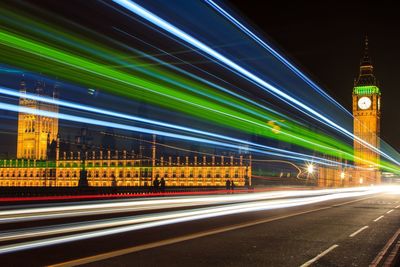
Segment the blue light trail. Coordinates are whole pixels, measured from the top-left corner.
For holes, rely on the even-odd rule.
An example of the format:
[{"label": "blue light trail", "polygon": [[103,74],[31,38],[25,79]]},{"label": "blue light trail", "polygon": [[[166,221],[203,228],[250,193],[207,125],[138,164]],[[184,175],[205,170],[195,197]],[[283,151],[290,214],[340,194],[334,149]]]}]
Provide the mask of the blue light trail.
[{"label": "blue light trail", "polygon": [[134,2],[127,0],[112,0],[116,3],[168,32],[177,37],[183,40],[230,67],[231,68],[259,85],[265,90],[273,93],[295,105],[305,114],[314,119],[318,118],[324,122],[330,127],[337,130],[347,136],[386,158],[400,166],[400,162],[385,153],[367,142],[358,137],[318,112],[298,100],[275,87],[265,81],[239,65],[205,44],[151,12]]},{"label": "blue light trail", "polygon": [[[0,87],[0,94],[34,100],[84,111],[92,112],[98,114],[136,121],[162,127],[166,127],[172,129],[201,135],[214,138],[222,139],[226,141],[238,143],[242,145],[247,145],[260,148],[249,148],[250,150],[263,154],[294,159],[302,161],[311,161],[331,166],[336,165],[342,165],[337,162],[308,155],[254,143],[222,135],[186,127],[148,119],[106,110],[65,101],[33,94],[24,93]],[[216,145],[220,145],[238,150],[241,146],[199,138],[147,129],[104,121],[70,115],[66,114],[50,112],[50,111],[32,109],[4,103],[0,103],[0,109],[10,110],[10,111],[27,113],[44,116],[58,118],[76,122],[81,122],[96,125],[115,128],[132,131],[148,133],[189,141],[193,141]],[[259,149],[272,150],[276,152],[267,152]]]}]

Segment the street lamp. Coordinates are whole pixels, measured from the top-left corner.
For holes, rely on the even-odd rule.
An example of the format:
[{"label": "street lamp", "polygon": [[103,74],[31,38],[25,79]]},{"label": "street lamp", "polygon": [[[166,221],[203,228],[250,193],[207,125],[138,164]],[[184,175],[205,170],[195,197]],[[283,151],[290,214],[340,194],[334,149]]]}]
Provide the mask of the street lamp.
[{"label": "street lamp", "polygon": [[82,127],[80,136],[76,136],[76,143],[78,148],[81,153],[81,157],[80,176],[78,184],[79,187],[83,187],[84,188],[88,186],[87,173],[87,171],[85,167],[87,158],[86,157],[87,152],[91,146],[92,142],[92,137],[88,135],[88,131],[87,128],[83,128]]},{"label": "street lamp", "polygon": [[311,163],[307,165],[307,171],[309,174],[313,174],[315,169],[314,170],[314,165]]}]

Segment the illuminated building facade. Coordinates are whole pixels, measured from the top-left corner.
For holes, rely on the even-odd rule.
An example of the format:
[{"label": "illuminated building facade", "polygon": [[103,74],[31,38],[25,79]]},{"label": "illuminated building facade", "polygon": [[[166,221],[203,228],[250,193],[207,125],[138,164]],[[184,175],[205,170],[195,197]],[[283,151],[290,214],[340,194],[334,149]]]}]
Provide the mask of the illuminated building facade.
[{"label": "illuminated building facade", "polygon": [[78,186],[83,166],[87,173],[88,185],[97,187],[108,186],[151,186],[154,179],[164,178],[167,186],[183,187],[188,186],[202,187],[213,186],[225,186],[226,179],[233,180],[236,186],[244,186],[251,183],[251,165],[249,160],[242,157],[235,159],[231,157],[210,157],[192,158],[186,157],[182,158],[178,157],[159,158],[153,167],[152,160],[145,160],[127,156],[126,150],[116,154],[108,150],[105,156],[99,151],[93,151],[86,161],[82,164],[79,153],[63,153],[63,157],[56,161],[45,161],[21,159],[0,161],[0,186]]},{"label": "illuminated building facade", "polygon": [[352,175],[352,169],[345,169],[345,164],[343,164],[342,160],[335,157],[329,157],[325,156],[324,158],[332,161],[336,161],[338,164],[335,166],[326,167],[320,166],[318,169],[318,174],[317,185],[320,187],[342,187],[351,185]]},{"label": "illuminated building facade", "polygon": [[[380,149],[380,118],[381,114],[380,109],[380,103],[381,93],[376,79],[373,72],[373,67],[368,52],[368,40],[366,37],[365,44],[365,50],[364,55],[361,61],[359,75],[354,84],[353,95],[354,135],[376,148]],[[377,164],[379,164],[379,154],[375,152],[369,147],[354,139],[354,161],[356,168],[353,174],[353,184],[376,184],[381,182],[381,176]]]},{"label": "illuminated building facade", "polygon": [[[0,186],[34,186],[43,187],[47,186],[74,187],[80,185],[83,178],[88,186],[99,187],[122,186],[130,187],[139,186],[151,186],[154,179],[165,179],[167,186],[183,187],[188,186],[200,187],[215,186],[225,186],[227,180],[233,181],[236,186],[251,185],[251,156],[245,158],[241,156],[235,158],[231,156],[206,156],[178,157],[157,157],[155,136],[152,143],[152,155],[148,159],[125,151],[115,151],[101,149],[90,151],[61,151],[60,142],[58,135],[58,119],[28,114],[19,112],[18,120],[17,159],[11,160],[0,160]],[[58,112],[59,107],[21,98],[19,102],[22,107]],[[43,94],[43,89],[38,82],[36,90],[37,94]],[[21,82],[21,91],[26,92],[25,82]]]},{"label": "illuminated building facade", "polygon": [[[56,140],[58,133],[58,118],[51,118],[43,116],[20,112],[18,115],[18,124],[17,147],[17,158],[32,159],[44,160],[47,159],[48,147],[51,142]],[[44,103],[38,101],[24,98],[20,98],[19,103],[21,107],[29,108],[37,110],[42,110],[54,112],[58,113],[58,106]],[[35,90],[38,95],[44,95],[44,86],[43,82],[37,82]],[[22,81],[20,87],[20,92],[25,94],[27,90],[25,81]],[[54,88],[53,94],[53,98],[57,97],[57,88]]]}]

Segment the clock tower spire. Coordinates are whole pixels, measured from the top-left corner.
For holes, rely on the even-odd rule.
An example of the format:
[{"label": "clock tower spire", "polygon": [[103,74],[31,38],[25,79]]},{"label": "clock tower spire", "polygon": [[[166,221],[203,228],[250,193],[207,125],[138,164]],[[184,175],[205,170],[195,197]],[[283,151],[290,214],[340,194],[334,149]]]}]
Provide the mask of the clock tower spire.
[{"label": "clock tower spire", "polygon": [[364,54],[360,61],[360,70],[359,75],[355,82],[354,86],[377,86],[377,82],[373,72],[373,66],[369,55],[368,40],[368,36],[365,36],[365,41]]},{"label": "clock tower spire", "polygon": [[[369,43],[368,38],[366,35],[365,42],[364,54],[360,62],[359,76],[355,79],[352,97],[353,97],[354,135],[373,146],[379,149],[380,143],[379,139],[380,131],[380,103],[381,93],[373,71],[373,66],[369,54]],[[379,168],[379,155],[369,147],[355,139],[354,142],[354,163],[356,167],[353,177],[353,184],[376,184],[381,182],[381,178]]]}]

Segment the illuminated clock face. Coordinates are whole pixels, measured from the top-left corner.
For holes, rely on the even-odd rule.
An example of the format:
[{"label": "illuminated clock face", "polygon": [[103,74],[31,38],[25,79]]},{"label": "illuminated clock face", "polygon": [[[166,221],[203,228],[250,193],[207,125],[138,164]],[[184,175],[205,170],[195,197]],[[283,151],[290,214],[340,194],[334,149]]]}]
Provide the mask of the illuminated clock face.
[{"label": "illuminated clock face", "polygon": [[369,108],[371,105],[371,99],[368,97],[362,97],[358,100],[358,104],[359,108],[364,110]]}]

